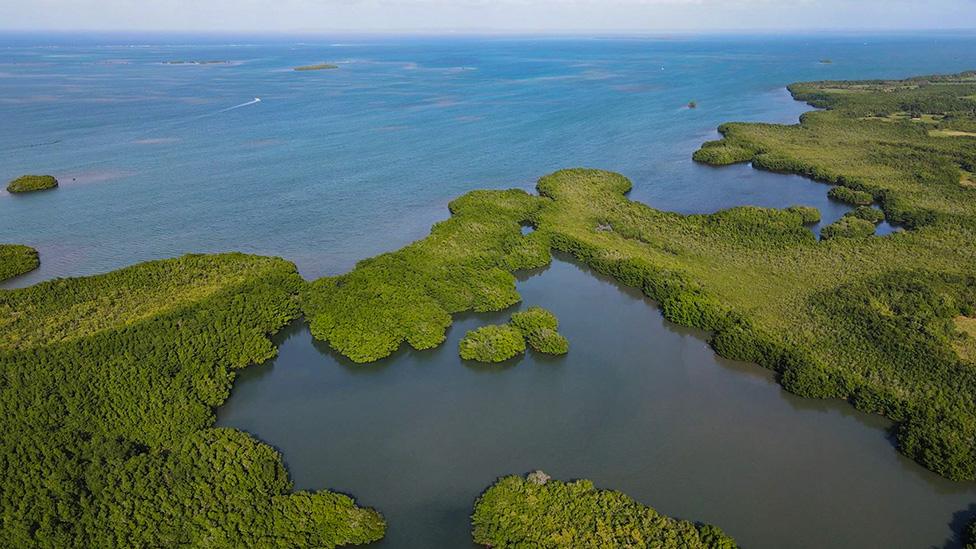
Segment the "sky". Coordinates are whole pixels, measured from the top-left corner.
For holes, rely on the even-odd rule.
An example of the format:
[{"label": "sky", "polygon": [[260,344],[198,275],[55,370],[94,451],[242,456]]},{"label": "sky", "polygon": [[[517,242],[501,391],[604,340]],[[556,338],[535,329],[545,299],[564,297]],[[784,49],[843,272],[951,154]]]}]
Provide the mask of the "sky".
[{"label": "sky", "polygon": [[976,29],[976,0],[0,0],[0,30],[45,30],[194,31],[226,32],[245,31],[289,32],[558,32],[589,31],[622,32],[701,31],[736,31]]}]

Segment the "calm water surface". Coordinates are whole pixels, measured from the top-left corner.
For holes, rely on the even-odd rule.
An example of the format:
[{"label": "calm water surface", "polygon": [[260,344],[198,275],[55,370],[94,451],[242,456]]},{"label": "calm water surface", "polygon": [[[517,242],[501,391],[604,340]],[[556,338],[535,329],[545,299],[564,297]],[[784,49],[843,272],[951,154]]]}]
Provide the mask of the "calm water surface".
[{"label": "calm water surface", "polygon": [[[59,190],[28,196],[0,195],[0,241],[33,245],[41,254],[42,268],[4,286],[22,286],[53,277],[92,274],[147,260],[195,252],[242,251],[286,257],[309,278],[347,271],[357,260],[399,247],[426,234],[453,197],[475,188],[532,187],[536,178],[555,169],[582,165],[620,171],[636,183],[631,198],[689,214],[745,204],[782,207],[800,203],[820,207],[827,224],[848,209],[826,198],[827,186],[740,166],[718,170],[693,164],[689,155],[725,120],[793,123],[807,107],[791,100],[783,87],[794,80],[896,77],[976,68],[976,35],[905,36],[582,38],[449,38],[88,37],[0,36],[0,181],[26,173],[52,173],[63,181]],[[976,486],[944,481],[896,454],[882,419],[855,413],[847,404],[804,400],[785,395],[763,369],[717,359],[698,334],[670,326],[644,298],[562,260],[520,282],[524,306],[543,305],[556,312],[573,347],[566,358],[548,359],[532,354],[502,368],[482,368],[459,361],[456,341],[470,328],[507,319],[508,313],[461,317],[443,347],[424,353],[404,351],[374,366],[353,366],[313,342],[301,321],[279,336],[280,355],[274,362],[244,370],[227,404],[218,411],[219,423],[247,430],[281,449],[299,489],[341,489],[383,512],[391,524],[383,547],[469,547],[468,515],[475,496],[498,476],[541,468],[559,478],[591,478],[600,486],[618,488],[668,514],[720,524],[747,547],[943,547],[976,510]],[[295,74],[290,67],[324,61],[338,62],[338,70]],[[220,60],[228,63],[169,65],[172,60]]]},{"label": "calm water surface", "polygon": [[457,355],[457,343],[466,331],[487,323],[507,321],[508,313],[465,316],[455,323],[444,346],[429,352],[402,351],[387,361],[363,367],[341,359],[313,340],[301,321],[279,336],[280,356],[271,363],[244,370],[229,401],[219,410],[218,423],[247,430],[283,451],[298,489],[333,488],[353,494],[361,503],[381,509],[389,522],[388,536],[378,547],[471,547],[469,517],[474,499],[499,476],[541,469],[559,479],[590,478],[599,486],[617,488],[667,514],[719,524],[747,548],[913,548],[952,545],[952,521],[963,522],[976,498],[974,486],[946,481],[898,454],[886,435],[887,421],[857,412],[844,403],[800,399],[782,391],[765,369],[716,357],[698,333],[671,325],[644,296],[562,259],[519,282],[523,306],[546,306],[561,319],[560,331],[571,341],[570,353],[560,359],[531,354],[497,368],[462,362]]}]

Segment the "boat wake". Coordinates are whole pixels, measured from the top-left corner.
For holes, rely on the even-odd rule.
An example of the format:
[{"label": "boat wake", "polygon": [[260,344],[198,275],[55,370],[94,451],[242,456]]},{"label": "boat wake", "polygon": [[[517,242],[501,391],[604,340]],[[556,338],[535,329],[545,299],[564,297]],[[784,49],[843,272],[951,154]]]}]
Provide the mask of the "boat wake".
[{"label": "boat wake", "polygon": [[253,105],[263,101],[258,97],[256,97],[250,101],[234,106],[176,121],[141,132],[133,141],[135,142],[144,141],[147,136],[163,131],[169,131],[175,128],[238,109]]},{"label": "boat wake", "polygon": [[216,114],[227,112],[259,103],[261,102],[261,98],[255,97],[253,100],[231,107],[220,110]]}]

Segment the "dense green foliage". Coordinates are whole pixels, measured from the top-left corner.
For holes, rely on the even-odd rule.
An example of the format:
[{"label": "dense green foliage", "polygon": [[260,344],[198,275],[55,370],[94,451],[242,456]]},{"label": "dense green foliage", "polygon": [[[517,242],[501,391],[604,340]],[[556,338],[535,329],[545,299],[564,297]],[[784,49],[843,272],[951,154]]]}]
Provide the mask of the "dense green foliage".
[{"label": "dense green foliage", "polygon": [[833,199],[853,205],[858,206],[866,206],[872,204],[874,200],[872,195],[867,192],[855,190],[842,186],[838,186],[830,189],[828,196]]},{"label": "dense green foliage", "polygon": [[[973,186],[967,184],[976,164],[976,148],[965,138],[946,138],[932,131],[965,132],[976,126],[976,107],[970,98],[976,91],[976,72],[896,81],[800,83],[789,87],[795,97],[827,110],[803,115],[800,125],[726,124],[721,129],[725,139],[709,147],[731,147],[753,151],[753,164],[793,172],[843,187],[831,192],[862,191],[879,202],[888,220],[913,230],[881,238],[831,239],[818,246],[802,245],[771,255],[742,250],[740,257],[749,262],[748,277],[738,278],[739,288],[729,287],[715,271],[698,268],[697,276],[719,299],[749,317],[751,328],[718,332],[714,342],[722,354],[752,358],[779,370],[787,388],[804,395],[848,398],[861,409],[881,413],[901,422],[898,432],[901,450],[930,468],[956,480],[976,478],[976,405],[971,397],[976,391],[972,356],[959,352],[959,340],[972,337],[955,329],[951,319],[969,312],[974,297],[976,205]],[[844,236],[871,234],[880,217],[860,208],[829,231]],[[731,270],[741,261],[724,253],[708,254],[722,259]],[[746,298],[748,291],[766,297],[761,302]],[[864,195],[852,202],[868,202]]]},{"label": "dense green foliage", "polygon": [[524,353],[526,349],[526,343],[522,332],[510,325],[489,325],[468,332],[459,343],[459,353],[462,359],[490,363],[502,362]]},{"label": "dense green foliage", "polygon": [[476,502],[472,517],[474,543],[498,549],[522,547],[555,548],[605,548],[618,547],[668,549],[736,549],[736,542],[716,527],[667,517],[619,492],[596,489],[591,481],[562,482],[548,479],[546,475],[537,474],[527,479],[515,476],[505,477],[489,488]]},{"label": "dense green foliage", "polygon": [[325,278],[313,282],[305,294],[304,307],[313,335],[356,362],[369,362],[388,356],[405,341],[418,350],[431,348],[443,343],[453,313],[471,310],[482,312],[502,310],[520,301],[511,271],[548,264],[550,257],[546,239],[535,233],[521,235],[521,223],[530,221],[545,201],[524,192],[512,190],[496,192],[475,191],[450,203],[451,218],[434,226],[429,236],[402,249],[359,262],[355,270],[342,276]]},{"label": "dense green foliage", "polygon": [[0,546],[9,547],[325,547],[376,540],[384,533],[383,519],[372,510],[357,508],[349,497],[328,492],[294,493],[278,452],[239,431],[213,428],[213,408],[227,399],[236,369],[271,358],[276,352],[267,337],[299,314],[297,295],[304,284],[292,264],[278,259],[228,254],[150,262],[95,277],[55,280],[23,289],[0,291],[0,427],[5,435],[0,440]]},{"label": "dense green foliage", "polygon": [[[632,184],[619,174],[583,169],[560,171],[538,181],[539,198],[518,191],[474,192],[452,203],[453,218],[435,226],[430,236],[399,251],[363,262],[348,275],[316,281],[304,301],[315,334],[355,360],[374,360],[390,354],[405,339],[418,349],[439,344],[453,311],[501,309],[518,301],[510,271],[547,263],[550,249],[568,252],[597,271],[639,289],[659,303],[669,321],[714,332],[710,343],[721,356],[755,362],[776,371],[785,388],[802,396],[847,399],[860,409],[883,414],[898,422],[899,449],[927,467],[952,479],[976,479],[976,354],[959,352],[974,347],[952,320],[962,315],[970,317],[976,262],[976,187],[967,183],[976,171],[976,150],[969,139],[931,136],[931,128],[966,131],[975,127],[976,73],[902,81],[830,82],[792,85],[793,95],[826,110],[805,114],[799,125],[727,124],[719,128],[725,139],[705,144],[694,158],[716,164],[750,161],[758,168],[799,174],[874,197],[889,221],[908,229],[885,237],[816,239],[804,225],[812,216],[799,211],[741,207],[706,215],[683,215],[660,211],[625,198]],[[832,236],[873,233],[874,223],[856,215],[845,217]],[[522,222],[530,222],[537,230],[523,237],[518,230]]]},{"label": "dense green foliage", "polygon": [[868,206],[859,206],[852,211],[845,214],[845,216],[851,216],[868,221],[876,225],[884,221],[885,217],[884,212],[879,209]]},{"label": "dense green foliage", "polygon": [[508,360],[525,352],[527,342],[535,351],[547,354],[558,355],[566,354],[569,349],[569,341],[558,332],[558,319],[548,310],[538,307],[531,307],[525,311],[514,313],[507,325],[491,325],[469,331],[459,343],[459,353],[462,359],[490,363]]},{"label": "dense green foliage", "polygon": [[12,244],[0,244],[0,281],[24,274],[35,269],[39,266],[39,257],[36,250],[27,246]]},{"label": "dense green foliage", "polygon": [[693,157],[695,161],[717,166],[735,164],[750,161],[755,154],[753,150],[732,145],[723,141],[712,141],[704,144],[699,150],[694,153]]},{"label": "dense green foliage", "polygon": [[820,212],[816,207],[797,205],[787,208],[786,211],[789,212],[794,213],[800,216],[803,224],[808,225],[819,223],[822,217]]},{"label": "dense green foliage", "polygon": [[9,182],[6,188],[8,192],[15,193],[20,193],[44,190],[54,188],[58,186],[58,182],[55,177],[48,175],[24,175]]},{"label": "dense green foliage", "polygon": [[849,238],[865,238],[874,234],[876,229],[875,225],[873,222],[851,215],[845,215],[833,223],[825,227],[821,231],[821,237],[826,240],[840,237]]},{"label": "dense green foliage", "polygon": [[538,307],[531,307],[525,311],[514,313],[509,323],[523,333],[526,340],[533,349],[538,352],[555,355],[567,354],[569,347],[569,342],[565,337],[558,333],[558,318],[548,310]]}]

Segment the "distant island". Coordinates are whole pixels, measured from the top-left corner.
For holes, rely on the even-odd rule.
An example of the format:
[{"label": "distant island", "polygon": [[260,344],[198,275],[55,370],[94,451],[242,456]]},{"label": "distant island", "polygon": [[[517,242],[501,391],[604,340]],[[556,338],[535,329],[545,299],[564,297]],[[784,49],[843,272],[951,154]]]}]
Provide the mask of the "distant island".
[{"label": "distant island", "polygon": [[326,63],[309,65],[294,67],[293,70],[296,71],[307,71],[328,70],[339,69],[338,65]]},{"label": "distant island", "polygon": [[11,193],[21,193],[32,192],[51,189],[58,187],[58,181],[55,177],[48,175],[24,175],[15,179],[8,183],[6,190]]},{"label": "distant island", "polygon": [[822,59],[818,61],[821,64],[831,64],[834,62],[830,59]]},{"label": "distant island", "polygon": [[182,65],[186,64],[195,65],[204,65],[223,64],[227,64],[230,62],[226,60],[172,60],[168,61],[164,61],[163,64],[174,65]]}]

